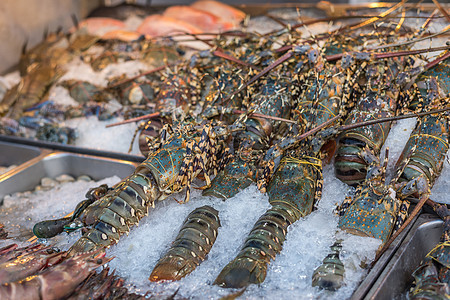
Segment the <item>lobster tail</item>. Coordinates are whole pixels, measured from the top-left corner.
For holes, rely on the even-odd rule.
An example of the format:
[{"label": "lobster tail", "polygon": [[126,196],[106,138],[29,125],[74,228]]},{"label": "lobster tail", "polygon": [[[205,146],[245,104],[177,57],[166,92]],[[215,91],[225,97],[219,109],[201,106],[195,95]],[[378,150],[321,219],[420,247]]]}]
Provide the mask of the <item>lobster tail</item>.
[{"label": "lobster tail", "polygon": [[287,233],[287,227],[296,221],[290,210],[282,205],[276,205],[268,210],[265,214],[261,216],[255,224],[237,257],[226,266],[217,277],[215,283],[223,287],[232,288],[238,288],[253,284],[262,283],[266,276],[267,267],[271,260],[275,259],[275,256],[280,252]]},{"label": "lobster tail", "polygon": [[179,280],[193,271],[203,261],[215,242],[217,235],[217,231],[220,226],[220,222],[218,216],[218,211],[209,206],[203,206],[196,209],[189,214],[184,222],[180,231],[168,252],[160,259],[154,268],[149,278],[150,281],[175,280]]},{"label": "lobster tail", "polygon": [[283,243],[286,238],[287,228],[301,217],[305,216],[311,212],[313,208],[314,200],[320,198],[321,184],[321,167],[320,160],[311,157],[303,160],[291,158],[283,159],[280,166],[268,186],[269,201],[273,206],[257,220],[237,257],[226,266],[217,277],[215,284],[229,288],[238,288],[253,284],[262,283],[265,279],[268,265],[282,249]]},{"label": "lobster tail", "polygon": [[[380,124],[370,125],[353,129],[342,134],[339,139],[335,159],[335,173],[337,178],[350,185],[356,185],[362,183],[365,179],[370,164],[376,162],[366,159],[373,157],[378,157],[382,146],[387,138],[391,125],[390,121]],[[388,110],[375,112],[366,107],[367,111],[354,112],[344,124],[351,124],[357,122],[361,122],[379,118],[389,117],[394,115],[393,111]],[[375,104],[381,99],[375,96],[372,100]],[[389,107],[389,102],[385,105]],[[368,102],[367,98],[363,100]],[[364,153],[370,151],[370,154]],[[386,101],[389,99],[382,99]]]},{"label": "lobster tail", "polygon": [[210,206],[206,205],[201,207],[197,208],[188,215],[169,251],[158,261],[149,278],[150,281],[175,280],[179,280],[193,271],[205,259],[215,242],[217,237],[217,230],[220,226],[218,211]]},{"label": "lobster tail", "polygon": [[330,247],[332,252],[326,256],[322,263],[314,272],[312,278],[312,286],[317,286],[323,289],[334,291],[340,288],[344,280],[344,275],[345,271],[344,266],[342,262],[339,257],[339,254],[342,248],[341,241],[337,241]]},{"label": "lobster tail", "polygon": [[339,145],[335,157],[335,174],[337,178],[346,183],[350,185],[356,185],[365,179],[367,169],[367,163],[360,157],[359,153],[367,144],[357,139],[349,138],[341,138],[339,141]]},{"label": "lobster tail", "polygon": [[[160,197],[161,193],[158,189],[151,173],[146,174],[145,169],[138,167],[134,174],[121,183],[110,193],[98,200],[86,209],[79,217],[88,225],[92,224],[92,227],[69,249],[69,255],[93,250],[99,247],[107,247],[117,242],[122,234],[128,232],[130,227],[138,223],[141,218],[147,214],[149,205],[153,206],[154,201]],[[142,165],[146,164],[146,160]]]}]

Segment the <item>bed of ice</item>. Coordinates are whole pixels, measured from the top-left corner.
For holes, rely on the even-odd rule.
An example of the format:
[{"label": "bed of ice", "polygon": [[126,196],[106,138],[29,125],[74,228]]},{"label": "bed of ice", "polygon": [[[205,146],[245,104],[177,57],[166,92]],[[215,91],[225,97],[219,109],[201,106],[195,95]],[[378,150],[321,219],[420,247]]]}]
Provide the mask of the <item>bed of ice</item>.
[{"label": "bed of ice", "polygon": [[[33,237],[32,228],[34,224],[43,220],[55,219],[63,217],[72,212],[78,203],[85,198],[85,194],[90,188],[104,184],[112,185],[121,180],[116,175],[96,182],[94,181],[78,180],[71,182],[60,183],[50,190],[26,191],[3,197],[3,203],[0,207],[0,222],[5,226],[5,230],[9,233],[8,237],[10,240],[0,241],[0,247],[13,241],[16,243],[24,243],[27,239]],[[59,242],[64,246],[66,237]]]},{"label": "bed of ice", "polygon": [[[185,194],[181,193],[156,204],[156,208],[149,211],[149,215],[140,221],[139,226],[133,228],[128,236],[123,236],[118,244],[111,247],[107,255],[116,257],[109,264],[116,269],[117,274],[125,278],[129,288],[135,291],[144,293],[149,291],[154,295],[169,296],[178,290],[178,297],[218,299],[233,292],[233,290],[224,289],[212,284],[221,270],[238,252],[242,244],[255,222],[269,207],[267,196],[259,193],[255,186],[251,186],[226,202],[212,197],[203,197],[199,191],[193,189],[191,200],[185,204],[178,204],[175,199],[182,200]],[[341,203],[346,196],[347,186],[335,178],[332,164],[324,167],[324,186],[323,195],[317,209],[308,216],[289,227],[287,237],[282,252],[269,267],[267,277],[263,284],[250,286],[241,297],[245,299],[270,299],[280,297],[284,299],[345,299],[350,297],[367,272],[360,265],[371,262],[379,245],[378,240],[350,235],[337,230],[338,217],[333,212],[336,203]],[[175,237],[185,217],[194,209],[203,205],[210,205],[219,211],[221,225],[216,242],[206,260],[192,273],[179,282],[165,283],[150,283],[148,278],[157,261],[166,251]],[[39,192],[38,196],[19,199],[8,197],[0,211],[0,217],[6,228],[17,227],[11,236],[12,240],[3,241],[0,246],[13,242],[24,243],[24,237],[29,237],[32,226],[39,220],[62,217],[71,212],[89,188],[104,183],[112,185],[118,182],[119,178],[113,177],[97,182],[82,182],[66,183],[50,191]],[[345,277],[346,285],[334,293],[311,287],[311,277],[314,270],[329,252],[329,247],[334,241],[337,235],[344,239],[341,256],[346,269]],[[415,119],[397,121],[388,137],[386,144],[390,149],[389,171],[400,154],[415,124]],[[442,174],[432,191],[432,199],[449,203],[447,193],[450,187],[450,167],[447,160]],[[77,232],[69,235],[64,233],[57,238],[46,241],[66,250],[81,234]]]}]

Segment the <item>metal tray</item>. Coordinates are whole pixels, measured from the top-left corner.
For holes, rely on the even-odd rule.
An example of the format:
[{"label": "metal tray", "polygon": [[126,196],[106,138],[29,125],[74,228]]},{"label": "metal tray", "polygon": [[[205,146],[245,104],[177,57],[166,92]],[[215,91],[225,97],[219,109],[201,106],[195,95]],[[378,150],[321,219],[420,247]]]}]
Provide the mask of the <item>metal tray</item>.
[{"label": "metal tray", "polygon": [[443,223],[441,219],[429,214],[421,214],[406,237],[370,290],[367,294],[364,299],[406,299],[406,293],[413,281],[412,273],[419,265],[422,260],[426,255],[439,241],[443,228]]},{"label": "metal tray", "polygon": [[39,156],[42,152],[40,148],[24,145],[19,145],[11,143],[5,142],[0,141],[0,166],[8,167],[14,165],[19,165],[31,159]]},{"label": "metal tray", "polygon": [[390,262],[391,261],[396,259],[395,256],[399,248],[403,241],[410,231],[412,231],[415,225],[418,220],[417,216],[403,231],[392,243],[389,247],[380,258],[373,266],[369,272],[352,295],[350,299],[353,300],[366,299],[370,299],[368,295],[369,295],[378,279],[383,271]]},{"label": "metal tray", "polygon": [[[0,176],[0,200],[8,194],[25,191],[32,189],[39,184],[42,177],[49,177],[53,178],[63,174],[68,174],[75,177],[82,175],[89,175],[93,180],[98,180],[115,175],[121,178],[124,178],[132,173],[136,167],[136,163],[122,160],[71,153],[61,152],[53,152],[43,149],[41,155],[23,163],[17,167],[1,175]],[[15,156],[13,151],[10,155]],[[19,151],[16,156],[20,157]]]}]

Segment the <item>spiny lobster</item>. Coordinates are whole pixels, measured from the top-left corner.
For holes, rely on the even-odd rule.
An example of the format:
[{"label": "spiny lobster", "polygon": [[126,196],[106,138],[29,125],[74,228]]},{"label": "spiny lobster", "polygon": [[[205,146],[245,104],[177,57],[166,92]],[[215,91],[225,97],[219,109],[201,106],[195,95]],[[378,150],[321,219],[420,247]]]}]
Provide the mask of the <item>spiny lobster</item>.
[{"label": "spiny lobster", "polygon": [[[282,249],[288,227],[300,218],[309,214],[313,209],[314,203],[320,199],[322,186],[322,159],[325,155],[321,151],[322,147],[334,133],[325,130],[313,137],[309,137],[301,142],[298,135],[292,136],[271,147],[267,152],[264,161],[269,163],[263,164],[264,170],[259,173],[258,185],[262,191],[267,190],[272,207],[258,219],[237,256],[223,269],[216,279],[215,283],[221,286],[235,288],[263,282],[266,276],[268,265]],[[309,75],[304,75],[305,87],[299,98],[298,114],[302,128],[297,132],[303,132],[310,127],[312,128],[335,121],[339,121],[340,117],[346,113],[342,111],[346,106],[342,104],[348,99],[352,84],[346,81],[351,80],[353,68],[345,69],[339,64],[324,66],[325,62],[322,54],[316,52],[317,60]]]},{"label": "spiny lobster", "polygon": [[[243,122],[245,130],[237,134],[235,146],[236,155],[234,159],[213,181],[211,187],[204,191],[203,195],[211,195],[225,199],[234,196],[241,190],[257,180],[257,169],[258,161],[262,159],[264,153],[270,146],[280,140],[287,127],[285,123],[275,118],[292,118],[294,107],[301,107],[302,112],[298,113],[302,127],[302,133],[308,124],[302,124],[311,118],[310,110],[314,109],[316,114],[335,115],[333,111],[340,107],[340,103],[336,104],[334,98],[338,98],[342,92],[342,86],[345,80],[344,76],[338,74],[332,83],[330,78],[324,79],[327,75],[339,71],[327,69],[317,50],[308,45],[294,46],[291,51],[292,57],[285,59],[281,57],[264,69],[261,73],[275,70],[276,74],[269,73],[259,83],[260,89],[251,99],[248,111],[274,117],[272,120],[260,118],[247,119],[245,115],[238,122]],[[332,86],[328,89],[322,89],[318,87],[326,81],[328,80]],[[313,100],[319,88],[320,90],[319,100]],[[315,77],[315,69],[323,71]],[[282,67],[276,67],[283,62]]]},{"label": "spiny lobster", "polygon": [[121,235],[129,231],[131,226],[138,223],[141,218],[146,215],[150,206],[154,206],[155,200],[162,200],[170,195],[186,188],[186,197],[185,201],[189,201],[189,190],[191,183],[201,172],[207,178],[221,169],[229,158],[227,143],[232,134],[229,128],[217,122],[208,122],[198,125],[185,121],[180,123],[174,128],[168,125],[163,128],[159,144],[155,145],[146,160],[137,167],[134,173],[120,183],[110,191],[100,190],[98,199],[79,206],[71,218],[63,220],[54,228],[48,229],[47,224],[54,221],[44,221],[35,225],[34,232],[40,237],[50,237],[60,232],[61,224],[67,230],[72,230],[78,227],[89,227],[88,231],[72,246],[69,252],[71,254],[88,251],[100,247],[106,247],[117,242]]},{"label": "spiny lobster", "polygon": [[[400,94],[412,78],[421,72],[420,68],[413,69],[415,61],[411,56],[394,57],[389,59],[377,59],[377,54],[366,52],[347,54],[341,59],[360,61],[363,69],[359,84],[359,90],[360,94],[356,106],[344,124],[349,124],[360,121],[364,121],[396,115],[398,110],[402,108],[397,104]],[[361,127],[346,131],[340,135],[338,142],[334,165],[337,178],[350,185],[360,184],[365,178],[368,166],[375,160],[379,160],[378,156],[390,130],[391,122],[386,122],[369,126]],[[417,37],[423,34],[424,30],[429,23],[428,19],[421,28],[413,33],[411,37]],[[408,50],[403,47],[396,47],[400,50]],[[398,25],[395,30],[399,29]]]},{"label": "spiny lobster", "polygon": [[[339,228],[357,234],[381,239],[384,246],[379,252],[378,258],[382,252],[409,222],[405,222],[409,206],[408,196],[414,195],[419,198],[419,204],[423,205],[430,195],[430,190],[442,169],[444,158],[448,150],[449,127],[448,116],[445,112],[444,114],[426,115],[420,118],[405,147],[396,167],[396,173],[390,184],[386,187],[383,177],[378,177],[385,172],[385,167],[377,167],[375,163],[367,174],[367,178],[363,185],[359,186],[353,199],[347,199],[339,209],[340,213]],[[406,94],[411,98],[411,108],[415,110],[418,106],[431,108],[439,100],[448,99],[449,87],[447,78],[450,69],[448,52],[425,67],[426,71],[418,77],[412,94]],[[341,263],[339,259],[332,261],[325,262],[315,272],[313,276],[313,284],[329,289],[336,289],[341,286],[343,279],[343,274],[337,277],[335,271]],[[412,214],[413,217],[422,205],[418,205]],[[374,176],[383,180],[373,181]],[[388,240],[394,231],[395,233],[388,242]]]}]

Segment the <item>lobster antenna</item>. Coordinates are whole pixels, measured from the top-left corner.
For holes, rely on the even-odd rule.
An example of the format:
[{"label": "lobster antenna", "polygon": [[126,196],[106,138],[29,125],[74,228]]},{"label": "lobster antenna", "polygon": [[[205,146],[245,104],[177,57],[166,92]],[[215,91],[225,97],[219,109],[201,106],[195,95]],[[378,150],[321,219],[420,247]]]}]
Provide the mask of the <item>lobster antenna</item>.
[{"label": "lobster antenna", "polygon": [[271,19],[280,25],[284,27],[284,29],[289,29],[289,25],[282,21],[281,18],[279,18],[270,14],[271,13],[266,13],[263,15]]},{"label": "lobster antenna", "polygon": [[[231,55],[227,54],[222,51],[222,49],[218,49],[214,51],[213,50],[213,55],[214,55],[239,64],[244,66],[252,68],[258,71],[261,71],[261,69],[254,65],[241,60]],[[450,49],[450,46],[449,47]]]},{"label": "lobster antenna", "polygon": [[447,52],[433,61],[425,65],[424,69],[427,70],[433,67],[443,61],[449,58],[450,56],[450,51],[447,51]]},{"label": "lobster antenna", "polygon": [[210,43],[206,40],[200,38],[195,34],[187,33],[185,34],[192,37],[197,41],[199,41],[204,43],[210,47],[213,48],[214,46],[214,45]]},{"label": "lobster antenna", "polygon": [[423,40],[430,39],[437,36],[444,34],[450,31],[450,25],[448,25],[440,32],[426,36],[426,37],[419,38],[408,41],[398,43],[383,45],[370,48],[366,49],[369,50],[374,50],[386,48],[395,47],[406,45],[418,42]]},{"label": "lobster antenna", "polygon": [[403,8],[401,13],[402,15],[394,31],[397,33],[398,33],[398,32],[401,28],[405,20],[406,10]]},{"label": "lobster antenna", "polygon": [[[438,12],[440,10],[436,9],[431,13],[431,14],[425,21],[420,28],[415,31],[409,39],[407,36],[407,40],[413,40],[414,37],[418,37],[417,38],[421,37],[425,30],[431,23],[431,22],[433,18]],[[384,47],[380,49],[386,49]],[[413,53],[411,54],[415,54],[417,53]],[[398,45],[401,46],[403,45]]]},{"label": "lobster antenna", "polygon": [[73,23],[75,27],[75,28],[79,29],[79,22],[77,16],[75,14],[71,14],[71,18]]},{"label": "lobster antenna", "polygon": [[432,0],[439,10],[448,21],[450,22],[450,16],[447,12],[437,0]]},{"label": "lobster antenna", "polygon": [[434,18],[435,16],[439,11],[439,9],[435,9],[432,13],[427,19],[424,23],[419,30],[423,31],[424,30],[426,29]]},{"label": "lobster antenna", "polygon": [[[388,10],[376,16],[370,16],[369,20],[348,25],[335,30],[324,35],[320,36],[319,40],[324,38],[333,34],[339,34],[349,29],[353,30],[358,29],[371,24],[378,20],[384,19],[390,17],[389,15],[400,7],[408,1],[406,0],[399,3],[392,7]],[[328,18],[318,19],[298,24],[292,26],[292,28],[297,28],[304,25],[304,24],[309,25],[314,23],[327,21],[345,18],[352,18],[355,16],[345,16],[347,17]],[[275,51],[282,52],[290,49],[294,46],[289,45],[280,48]],[[370,48],[370,50],[387,47],[383,45],[378,47]],[[309,40],[304,40],[305,43],[312,42]],[[420,2],[415,4],[416,5],[410,9],[412,9],[417,6]],[[367,16],[360,16],[363,17],[369,17]],[[426,38],[430,38],[430,36]]]},{"label": "lobster antenna", "polygon": [[[395,57],[413,55],[432,52],[445,50],[450,49],[450,44],[445,46],[438,47],[412,50],[397,51],[391,52],[379,52],[371,53],[374,59],[381,59]],[[333,61],[341,59],[343,56],[343,52],[338,54],[326,56],[326,60],[329,61]]]},{"label": "lobster antenna", "polygon": [[375,22],[379,20],[380,19],[384,18],[404,5],[408,0],[402,0],[402,1],[392,7],[386,11],[382,13],[380,13],[377,17],[371,18],[358,24],[351,26],[353,25],[346,26],[340,29],[339,32],[340,32],[344,29],[350,28],[352,30],[358,29],[362,27],[366,26]]},{"label": "lobster antenna", "polygon": [[[381,118],[375,120],[371,120],[352,124],[347,125],[343,125],[339,127],[338,126],[338,131],[344,131],[359,127],[371,125],[380,123],[387,122],[404,119],[416,117],[419,117],[431,114],[441,113],[450,110],[450,106],[441,109],[437,109],[419,113],[415,113],[407,114],[400,116],[389,117]],[[446,97],[439,100],[449,100],[450,98],[450,97]]]},{"label": "lobster antenna", "polygon": [[260,78],[264,75],[271,71],[272,69],[281,64],[293,56],[292,52],[288,52],[279,58],[274,62],[260,72],[254,76],[247,82],[234,92],[222,100],[221,104],[227,103],[228,101],[241,92]]},{"label": "lobster antenna", "polygon": [[[234,115],[235,114],[249,114],[249,117],[261,118],[270,119],[283,122],[290,123],[296,123],[296,121],[278,117],[266,115],[252,112],[253,113],[249,113],[241,110],[233,110]],[[115,123],[109,124],[105,126],[107,128],[116,126],[129,123],[155,118],[160,116],[160,115],[159,111],[155,113],[149,114],[134,118],[129,119]]]}]

